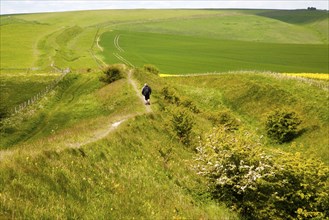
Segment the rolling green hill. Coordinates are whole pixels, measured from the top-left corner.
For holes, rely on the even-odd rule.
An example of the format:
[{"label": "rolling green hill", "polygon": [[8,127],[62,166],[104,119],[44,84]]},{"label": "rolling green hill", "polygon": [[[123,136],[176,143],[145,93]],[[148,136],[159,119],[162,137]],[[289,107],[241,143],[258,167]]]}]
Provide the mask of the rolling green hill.
[{"label": "rolling green hill", "polygon": [[[329,127],[328,108],[328,81],[287,76],[272,72],[291,72],[328,73],[328,38],[324,36],[328,29],[326,12],[258,10],[101,10],[90,11],[1,16],[0,74],[1,102],[11,109],[35,94],[61,75],[61,70],[68,67],[71,71],[50,91],[36,103],[15,114],[8,116],[0,121],[0,219],[60,219],[64,218],[89,219],[244,219],[233,206],[212,199],[206,180],[198,175],[195,170],[196,154],[195,149],[206,134],[219,124],[219,117],[228,117],[236,122],[239,130],[248,132],[259,141],[264,151],[271,155],[272,150],[280,150],[317,159],[329,165],[328,138]],[[275,108],[295,110],[302,120],[297,136],[291,143],[277,144],[267,137],[264,126],[265,116]],[[177,135],[173,124],[175,113],[182,111],[193,118],[190,141],[187,146]],[[125,66],[122,79],[109,84],[100,83],[102,66],[114,63],[131,63],[137,67]],[[138,68],[149,62],[159,67],[161,73],[180,74],[179,76],[163,77]],[[151,106],[144,106],[140,91],[146,81],[152,88]],[[166,89],[172,93],[178,104],[169,104],[165,98]],[[217,72],[211,75],[186,75],[186,73],[202,73]]]}]

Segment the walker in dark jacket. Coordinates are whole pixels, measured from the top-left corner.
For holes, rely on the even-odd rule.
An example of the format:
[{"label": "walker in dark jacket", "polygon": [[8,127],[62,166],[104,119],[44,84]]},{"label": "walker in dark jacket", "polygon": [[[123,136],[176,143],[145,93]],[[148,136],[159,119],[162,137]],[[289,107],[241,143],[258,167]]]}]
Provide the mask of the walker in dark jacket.
[{"label": "walker in dark jacket", "polygon": [[144,104],[149,105],[150,105],[150,99],[149,101],[150,97],[150,96],[152,92],[151,86],[150,88],[145,82],[145,84],[142,90],[142,93],[145,98],[146,103]]}]

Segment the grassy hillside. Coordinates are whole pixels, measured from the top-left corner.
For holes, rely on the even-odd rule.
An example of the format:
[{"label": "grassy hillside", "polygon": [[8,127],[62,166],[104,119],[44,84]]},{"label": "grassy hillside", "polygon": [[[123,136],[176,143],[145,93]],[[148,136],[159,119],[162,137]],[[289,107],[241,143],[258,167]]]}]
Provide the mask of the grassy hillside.
[{"label": "grassy hillside", "polygon": [[[1,101],[10,107],[35,94],[60,74],[59,69],[69,67],[71,71],[42,100],[0,122],[0,218],[35,219],[46,218],[107,219],[244,219],[226,205],[212,199],[208,191],[208,184],[193,169],[198,141],[218,125],[218,118],[222,115],[229,117],[241,127],[261,141],[264,150],[279,149],[307,156],[311,155],[329,165],[328,138],[329,127],[328,108],[328,81],[302,80],[262,71],[297,72],[319,72],[328,73],[328,42],[322,35],[328,28],[325,15],[310,14],[307,23],[302,15],[299,22],[286,17],[285,12],[260,10],[110,10],[106,11],[90,11],[1,16],[1,73]],[[266,137],[264,126],[265,115],[276,108],[286,108],[297,112],[303,120],[294,143],[276,144]],[[137,66],[152,62],[164,73],[189,73],[215,71],[228,71],[219,74],[188,77],[163,77],[136,69],[125,69],[124,78],[107,85],[98,80],[102,75],[99,65],[130,61]],[[177,135],[173,123],[174,113],[182,110],[193,118],[191,141],[186,146]],[[144,106],[140,92],[145,81],[152,87],[151,106]],[[162,91],[166,87],[187,106],[176,106],[165,101]],[[24,30],[24,39],[21,40],[20,30]],[[244,35],[236,33],[244,29]],[[16,46],[21,42],[25,44],[21,47]]]},{"label": "grassy hillside", "polygon": [[[14,68],[49,67],[54,61],[59,67],[82,68],[95,68],[94,59],[90,55],[90,49],[94,48],[95,36],[100,27],[101,32],[109,29],[190,36],[194,36],[225,40],[250,41],[280,43],[309,44],[327,44],[328,29],[327,12],[291,11],[278,11],[268,10],[262,11],[244,10],[113,10],[103,11],[90,11],[34,14],[6,16],[0,16],[1,22],[1,68]],[[288,16],[295,18],[293,23]],[[307,16],[307,21],[303,22]],[[69,26],[66,21],[70,21]]]},{"label": "grassy hillside", "polygon": [[[304,84],[299,81],[282,78],[277,79],[261,74],[226,74],[214,76],[171,78],[163,78],[150,74],[136,74],[139,84],[147,80],[154,90],[152,98],[153,114],[128,117],[119,128],[113,131],[104,139],[87,142],[113,123],[135,113],[143,114],[143,104],[135,98],[134,92],[125,79],[104,87],[100,85],[97,78],[86,75],[71,75],[56,92],[44,104],[43,110],[36,110],[35,116],[26,121],[40,123],[36,127],[29,123],[25,124],[25,132],[31,136],[23,142],[10,147],[11,151],[3,151],[1,163],[1,212],[3,216],[47,218],[74,216],[78,218],[101,218],[110,216],[114,218],[151,218],[193,218],[220,219],[224,218],[235,219],[238,217],[207,199],[202,180],[195,176],[191,168],[194,152],[180,144],[168,127],[169,116],[161,110],[162,102],[160,92],[164,86],[169,86],[177,91],[179,97],[186,97],[191,100],[201,112],[194,115],[196,124],[194,130],[196,137],[212,129],[212,123],[209,119],[209,114],[215,114],[224,111],[229,111],[242,122],[243,126],[251,130],[255,130],[259,135],[263,134],[262,124],[263,114],[275,106],[294,108],[302,115],[304,132],[295,140],[298,147],[302,142],[304,147],[292,148],[287,145],[280,148],[289,151],[301,151],[305,154],[316,154],[328,163],[328,140],[325,138],[328,130],[328,119],[325,115],[328,98],[323,90],[308,84]],[[97,101],[104,105],[109,112],[100,111]],[[38,122],[39,114],[43,115],[43,123]],[[79,90],[77,85],[86,85]],[[311,90],[312,99],[308,98]],[[14,131],[15,136],[21,134]]]},{"label": "grassy hillside", "polygon": [[59,77],[59,73],[39,73],[35,74],[21,73],[14,73],[16,74],[9,73],[5,74],[1,73],[0,76],[0,87],[1,93],[0,95],[1,105],[5,105],[8,109],[12,110],[16,106],[24,102],[32,97],[33,95],[38,93],[43,90],[58,77]]},{"label": "grassy hillside", "polygon": [[[233,10],[220,10],[215,14],[199,16],[195,16],[183,19],[170,19],[158,20],[156,19],[138,24],[126,24],[113,26],[113,29],[120,30],[126,30],[130,31],[179,35],[188,36],[196,36],[206,38],[245,41],[265,42],[276,43],[292,43],[315,44],[319,44],[323,43],[316,32],[298,24],[294,24],[286,21],[275,18],[255,15]],[[324,15],[318,19],[314,18],[314,22],[326,20]],[[273,12],[275,15],[280,12]],[[304,18],[301,15],[299,20]]]},{"label": "grassy hillside", "polygon": [[134,97],[128,96],[125,90],[127,90],[127,85],[123,84],[113,88],[105,88],[99,89],[103,86],[98,80],[99,74],[78,74],[70,73],[64,80],[60,82],[58,86],[39,103],[7,120],[5,130],[1,135],[1,147],[5,148],[25,142],[52,134],[71,126],[79,124],[89,120],[97,118],[101,116],[107,116],[111,114],[120,115],[135,112],[138,108],[131,109],[126,106],[119,107],[119,102],[123,106],[126,103],[136,103]]},{"label": "grassy hillside", "polygon": [[[329,129],[329,120],[327,112],[328,108],[328,96],[327,91],[318,88],[314,86],[302,83],[295,79],[290,79],[278,78],[264,74],[257,74],[240,73],[236,74],[223,74],[219,76],[203,76],[199,77],[177,78],[168,79],[170,84],[179,84],[177,87],[184,91],[184,95],[190,97],[200,103],[202,107],[205,111],[216,112],[223,108],[228,108],[235,113],[239,119],[253,128],[257,128],[259,135],[266,135],[264,123],[266,119],[266,114],[277,108],[282,109],[289,109],[295,111],[299,114],[303,121],[301,128],[302,133],[298,138],[294,140],[298,145],[304,145],[298,150],[315,153],[325,161],[329,161],[329,152],[327,147],[329,143],[327,136]],[[290,151],[290,144],[279,147]],[[204,94],[207,94],[205,99]]]},{"label": "grassy hillside", "polygon": [[328,11],[310,11],[306,10],[286,11],[279,11],[273,10],[275,11],[263,11],[257,14],[261,16],[267,17],[289,23],[293,24],[297,24],[305,27],[311,30],[315,31],[323,42],[328,43],[329,41],[329,31],[328,26],[329,18]]},{"label": "grassy hillside", "polygon": [[121,58],[117,59],[118,55],[135,66],[140,66],[145,63],[155,63],[164,73],[183,73],[218,72],[234,70],[252,70],[282,72],[328,72],[328,13],[324,11],[317,12],[303,11],[250,10],[214,10],[215,14],[207,14],[181,18],[155,19],[149,19],[143,22],[120,23],[102,27],[99,45],[103,48],[99,55],[108,62],[122,62]]},{"label": "grassy hillside", "polygon": [[[227,210],[224,206],[217,204],[205,197],[202,182],[191,169],[191,164],[194,153],[184,147],[168,133],[167,128],[163,124],[164,116],[157,111],[149,115],[132,116],[144,113],[144,106],[136,96],[135,92],[125,79],[116,82],[107,86],[100,84],[96,76],[71,74],[42,104],[42,108],[32,109],[20,115],[27,123],[15,125],[18,131],[10,131],[10,136],[0,138],[10,140],[16,145],[8,146],[9,151],[1,151],[1,180],[0,185],[1,213],[2,217],[61,218],[71,217],[80,218],[177,218],[237,219],[236,215]],[[110,124],[125,119],[121,126],[109,134],[106,138],[88,143],[91,139],[107,130]],[[35,111],[32,118],[25,118],[31,115],[31,111]],[[98,104],[102,104],[102,111]]]}]

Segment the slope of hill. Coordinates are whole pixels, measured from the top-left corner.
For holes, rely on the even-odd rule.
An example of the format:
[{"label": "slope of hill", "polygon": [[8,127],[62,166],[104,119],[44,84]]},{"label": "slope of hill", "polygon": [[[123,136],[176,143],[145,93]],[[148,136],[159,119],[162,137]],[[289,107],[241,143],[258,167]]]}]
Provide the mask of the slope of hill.
[{"label": "slope of hill", "polygon": [[[9,146],[8,150],[1,152],[0,172],[2,177],[0,183],[1,217],[29,218],[66,218],[74,216],[80,218],[181,218],[238,219],[235,214],[205,197],[203,190],[204,185],[191,168],[193,152],[185,148],[167,132],[167,128],[163,124],[163,116],[157,111],[149,115],[133,116],[144,112],[144,106],[126,79],[121,80],[107,86],[101,86],[96,76],[71,74],[58,88],[41,103],[42,108],[30,109],[17,117],[27,121],[23,124],[19,123],[14,127],[20,131],[6,131],[11,134],[6,138],[11,140],[16,137],[14,146]],[[100,141],[93,138],[119,120],[123,124]],[[26,119],[33,112],[33,118]],[[102,111],[97,103],[102,104]],[[87,140],[93,139],[93,143]]]},{"label": "slope of hill", "polygon": [[[198,144],[198,139],[218,125],[218,118],[221,113],[226,113],[236,121],[240,127],[261,138],[266,150],[273,148],[314,156],[329,165],[328,138],[329,120],[327,112],[328,94],[328,82],[318,81],[307,82],[258,71],[229,72],[208,76],[162,78],[157,75],[136,68],[131,79],[129,72],[125,72],[124,78],[107,85],[98,81],[102,73],[99,68],[106,63],[131,61],[138,66],[158,58],[157,67],[171,66],[173,72],[184,73],[184,65],[189,68],[179,57],[198,56],[193,53],[193,47],[199,45],[200,62],[198,72],[203,72],[211,45],[219,42],[228,48],[236,47],[227,70],[235,68],[234,63],[244,62],[239,56],[247,57],[259,53],[261,46],[266,46],[267,50],[278,50],[289,49],[293,57],[299,49],[300,72],[308,62],[306,58],[313,56],[308,67],[308,72],[324,70],[327,66],[323,65],[327,44],[302,22],[293,22],[256,15],[260,11],[220,10],[138,10],[114,11],[98,11],[18,15],[11,18],[1,16],[1,76],[1,89],[7,86],[9,97],[1,97],[1,101],[9,103],[8,99],[18,102],[37,92],[29,88],[36,81],[39,89],[48,82],[39,79],[37,74],[49,74],[49,82],[57,74],[51,74],[55,66],[62,68],[69,67],[71,72],[52,90],[38,102],[0,122],[0,218],[41,218],[131,219],[135,218],[170,219],[244,219],[221,203],[212,200],[207,190],[208,184],[192,169],[195,162],[195,148]],[[291,143],[280,145],[273,143],[266,137],[263,125],[266,114],[275,108],[286,108],[296,111],[303,120],[293,148]],[[189,145],[183,144],[173,128],[173,113],[177,106],[166,106],[162,91],[167,87],[190,108],[185,109],[193,118],[192,136]],[[262,25],[271,25],[281,31],[293,29],[300,38],[287,37],[291,44],[286,44],[284,33],[279,33],[279,37],[259,38],[263,42],[269,39],[273,43],[255,42],[254,36],[261,34],[274,34],[269,28],[261,32],[254,27],[258,22]],[[220,29],[226,26],[232,34],[241,27],[242,17],[251,22],[250,31],[244,36],[235,35],[237,39],[229,41],[229,34],[221,33]],[[146,81],[153,89],[150,109],[145,109],[139,90]],[[290,65],[291,71],[298,67],[298,60],[273,56],[273,62],[283,66]],[[152,54],[159,49],[141,43],[144,37],[153,43],[172,42],[164,44],[158,54],[164,54],[162,60]],[[249,65],[254,65],[254,69],[264,66],[264,56],[258,55]],[[20,82],[11,82],[10,78],[23,77],[31,83],[23,88]],[[24,47],[14,47],[21,40],[20,27],[24,32]],[[215,28],[212,36],[207,28],[208,23],[213,25],[218,24],[221,28]],[[145,50],[133,44],[133,34]],[[311,19],[307,25],[323,22],[322,18],[316,21]],[[188,53],[180,54],[183,43]],[[200,25],[204,24],[206,28],[193,26],[193,21]],[[184,39],[197,43],[189,45]],[[109,42],[103,42],[107,33]],[[238,51],[247,45],[248,50]],[[190,64],[196,63],[196,59],[191,59]]]},{"label": "slope of hill", "polygon": [[[145,22],[138,24],[118,24],[111,28],[118,30],[127,30],[131,31],[155,33],[170,34],[188,36],[198,36],[203,38],[224,39],[228,40],[251,41],[261,42],[282,43],[316,44],[320,44],[324,43],[318,35],[316,31],[306,28],[302,25],[293,23],[275,18],[255,15],[233,10],[225,11],[220,10],[216,14],[188,17],[184,19],[151,19]],[[323,16],[318,19],[315,19],[315,21],[327,20]]]}]

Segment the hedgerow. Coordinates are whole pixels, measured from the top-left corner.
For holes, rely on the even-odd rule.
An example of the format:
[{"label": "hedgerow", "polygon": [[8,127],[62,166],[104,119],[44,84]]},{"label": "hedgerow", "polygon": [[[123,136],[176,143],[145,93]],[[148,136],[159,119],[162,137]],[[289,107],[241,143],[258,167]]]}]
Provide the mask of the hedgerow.
[{"label": "hedgerow", "polygon": [[254,139],[251,135],[246,132],[242,133],[230,132],[223,126],[216,129],[204,140],[202,140],[197,148],[197,154],[195,168],[198,174],[203,176],[208,180],[210,192],[214,198],[225,202],[247,219],[305,219],[309,218],[322,219],[329,218],[328,206],[329,196],[329,168],[319,161],[311,158],[306,159],[299,154],[276,152],[269,156],[262,151],[260,142]]}]

